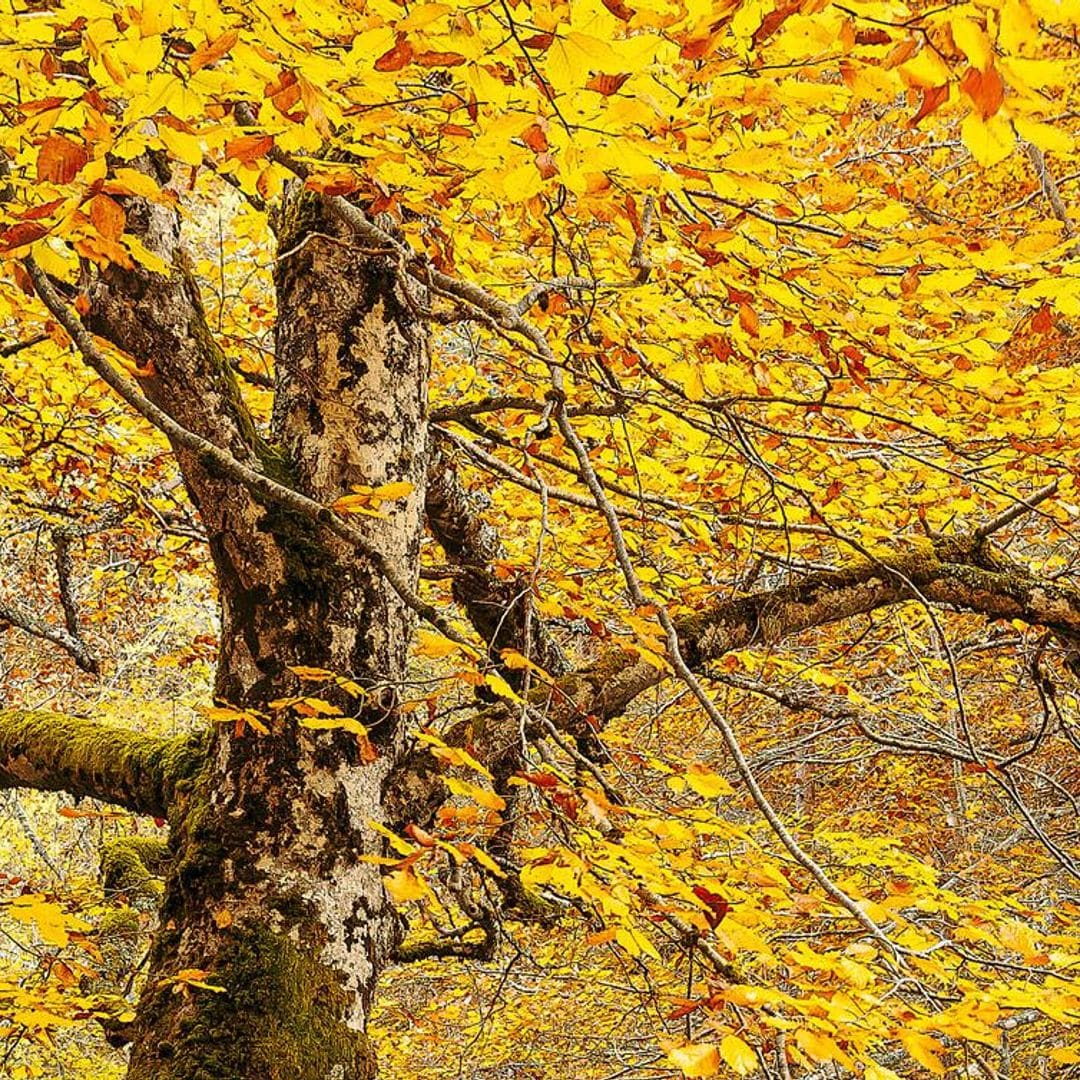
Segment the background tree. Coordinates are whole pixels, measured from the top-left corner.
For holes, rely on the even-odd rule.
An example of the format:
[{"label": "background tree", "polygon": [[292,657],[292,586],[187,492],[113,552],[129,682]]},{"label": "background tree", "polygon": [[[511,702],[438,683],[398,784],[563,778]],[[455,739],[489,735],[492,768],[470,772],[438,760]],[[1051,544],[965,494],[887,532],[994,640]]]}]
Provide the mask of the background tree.
[{"label": "background tree", "polygon": [[[1076,376],[1067,358],[1080,295],[1066,185],[1075,181],[1076,13],[1052,0],[1007,0],[946,7],[829,3],[368,5],[85,4],[16,6],[3,16],[4,315],[5,507],[12,580],[0,616],[37,642],[32,673],[11,662],[9,706],[0,715],[0,783],[101,802],[158,821],[104,846],[99,908],[66,889],[7,879],[7,918],[35,933],[46,977],[4,988],[13,1055],[87,1013],[130,1052],[130,1078],[367,1078],[376,1072],[369,1026],[379,976],[400,961],[516,959],[544,971],[579,954],[572,976],[646,998],[656,1015],[634,1019],[631,1069],[810,1075],[825,1066],[881,1080],[910,1069],[999,1072],[1080,1061],[1063,1028],[1077,1017],[1073,721],[1080,595],[1074,580]],[[194,685],[147,687],[124,667],[181,651]],[[183,700],[181,723],[137,722],[168,696]],[[403,1068],[447,1075],[438,1043]],[[591,1071],[613,1073],[604,1051],[577,1049]],[[167,626],[159,642],[136,646],[154,616]],[[135,580],[103,583],[118,556]],[[113,812],[62,804],[71,820]],[[542,1040],[522,1068],[547,1068]]]}]

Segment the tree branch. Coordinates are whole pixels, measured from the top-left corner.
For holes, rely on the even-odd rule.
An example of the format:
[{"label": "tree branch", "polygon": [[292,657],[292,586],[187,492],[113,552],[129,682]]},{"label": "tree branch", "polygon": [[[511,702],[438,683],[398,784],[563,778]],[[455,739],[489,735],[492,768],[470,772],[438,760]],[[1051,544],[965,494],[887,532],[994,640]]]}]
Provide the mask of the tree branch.
[{"label": "tree branch", "polygon": [[80,669],[91,674],[97,674],[99,670],[98,661],[90,652],[82,639],[68,629],[49,625],[29,613],[24,611],[10,603],[0,603],[0,620],[18,628],[31,635],[53,643],[68,652]]},{"label": "tree branch", "polygon": [[187,735],[171,738],[152,737],[68,715],[11,709],[0,711],[0,788],[28,788],[44,791],[63,791],[77,797],[91,797],[142,814],[167,817],[178,783],[193,776],[203,764],[204,747],[201,737]]},{"label": "tree branch", "polygon": [[[1019,619],[1051,630],[1072,646],[1080,645],[1080,589],[1036,576],[1025,567],[994,551],[978,538],[939,538],[860,560],[845,567],[812,573],[787,586],[722,600],[701,611],[674,619],[686,666],[697,673],[730,651],[760,645],[775,645],[792,635],[904,602],[923,601],[980,614],[992,619]],[[666,672],[615,645],[588,667],[560,677],[552,684],[534,688],[529,703],[562,731],[587,736],[624,711],[641,694],[669,677]],[[407,757],[388,785],[388,796],[396,821],[425,820],[442,800],[441,763],[422,749]],[[441,736],[450,745],[469,746],[476,757],[495,769],[502,755],[514,752],[520,741],[519,715],[513,710],[496,706],[459,723]],[[527,726],[526,735],[533,738],[543,730]]]}]

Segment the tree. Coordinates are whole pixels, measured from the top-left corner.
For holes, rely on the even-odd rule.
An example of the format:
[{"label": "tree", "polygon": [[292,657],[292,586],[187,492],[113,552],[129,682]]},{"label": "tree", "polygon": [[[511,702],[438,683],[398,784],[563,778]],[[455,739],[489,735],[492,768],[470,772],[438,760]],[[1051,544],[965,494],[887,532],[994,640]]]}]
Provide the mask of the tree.
[{"label": "tree", "polygon": [[[10,457],[28,461],[63,444],[47,394],[68,394],[76,417],[119,399],[128,415],[58,457],[86,461],[93,483],[38,498],[33,475],[9,493],[9,515],[74,513],[76,526],[54,530],[61,622],[11,604],[3,618],[63,650],[91,679],[99,668],[71,581],[71,543],[161,498],[129,478],[130,502],[101,503],[133,440],[167,439],[211,567],[221,617],[209,728],[166,738],[65,714],[10,708],[0,714],[0,784],[87,796],[169,824],[158,926],[130,1038],[130,1078],[368,1078],[377,1068],[365,1028],[381,973],[402,958],[492,955],[504,920],[549,924],[565,906],[641,962],[667,963],[649,936],[660,927],[709,970],[683,1015],[749,1008],[753,1027],[670,1046],[670,1061],[689,1076],[834,1064],[886,1078],[898,1049],[935,1074],[1001,1036],[1000,1020],[1033,1008],[1061,1023],[1073,1019],[1074,909],[1044,921],[1078,870],[1061,808],[1072,778],[1052,763],[1075,739],[1071,709],[1080,602],[1070,551],[1077,436],[1069,337],[1080,299],[1074,232],[1062,190],[1075,162],[1076,13],[1052,0],[931,5],[727,2],[719,4],[254,5],[80,2],[18,6],[3,16],[4,294],[13,393],[46,403],[36,418],[9,409]],[[982,809],[983,848],[998,841],[990,822],[1008,804],[1055,883],[1013,912],[995,891],[959,890],[877,836],[806,830],[760,759],[780,712],[739,733],[752,695],[812,721],[821,747],[836,735],[922,758]],[[674,795],[704,798],[699,817],[653,815],[634,783],[665,784],[662,772],[607,730],[659,685],[680,685],[727,752],[675,770]],[[687,822],[744,857],[771,909],[794,905],[822,920],[799,975],[751,975],[755,936],[730,913],[737,902]],[[935,927],[878,894],[867,861],[918,882]],[[464,918],[455,932],[407,941],[400,907],[444,904]],[[560,841],[518,850],[514,804],[539,799]],[[1026,663],[1031,675],[998,715],[994,685]],[[419,673],[447,680],[455,712],[413,688]],[[440,810],[451,796],[474,805],[471,831]],[[878,994],[872,1023],[853,1004],[861,991]],[[890,793],[909,773],[866,778]],[[69,390],[34,383],[50,365]],[[634,815],[669,835],[643,841]],[[985,639],[986,619],[1014,633]],[[832,1013],[810,1003],[827,986]]]}]

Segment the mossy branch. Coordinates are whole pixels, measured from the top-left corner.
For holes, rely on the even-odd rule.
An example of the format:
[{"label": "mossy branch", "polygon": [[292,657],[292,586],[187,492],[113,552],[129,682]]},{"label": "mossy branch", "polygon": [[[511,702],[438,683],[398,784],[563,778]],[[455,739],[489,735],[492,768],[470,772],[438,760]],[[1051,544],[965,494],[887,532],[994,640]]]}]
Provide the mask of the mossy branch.
[{"label": "mossy branch", "polygon": [[178,783],[193,776],[204,760],[203,738],[189,735],[171,738],[152,737],[63,714],[17,710],[0,710],[0,788],[27,788],[95,798],[142,814],[167,817]]}]

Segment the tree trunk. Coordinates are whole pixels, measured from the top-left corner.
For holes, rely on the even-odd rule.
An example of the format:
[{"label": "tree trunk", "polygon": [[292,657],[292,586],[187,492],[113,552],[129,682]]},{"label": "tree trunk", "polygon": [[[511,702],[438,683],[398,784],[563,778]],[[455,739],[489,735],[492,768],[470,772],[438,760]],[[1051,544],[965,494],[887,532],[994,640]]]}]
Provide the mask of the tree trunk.
[{"label": "tree trunk", "polygon": [[[345,542],[275,507],[239,507],[231,490],[232,516],[205,499],[215,481],[190,462],[185,474],[203,508],[219,583],[223,635],[215,690],[221,704],[260,713],[269,735],[242,722],[218,725],[202,775],[184,789],[173,811],[173,861],[136,1026],[129,1076],[134,1080],[355,1080],[374,1075],[374,1060],[364,1031],[376,978],[399,941],[399,923],[382,887],[379,867],[361,858],[382,853],[381,837],[370,823],[382,820],[382,785],[401,754],[400,697],[412,615],[378,573]],[[354,487],[408,481],[413,491],[360,522],[372,543],[417,581],[426,468],[426,343],[391,261],[355,247],[309,194],[289,194],[279,220],[277,379],[271,439],[259,455],[301,492],[327,505]],[[343,730],[310,730],[280,700],[309,694],[364,723],[369,739]],[[290,668],[321,668],[352,683],[302,681]]]}]

